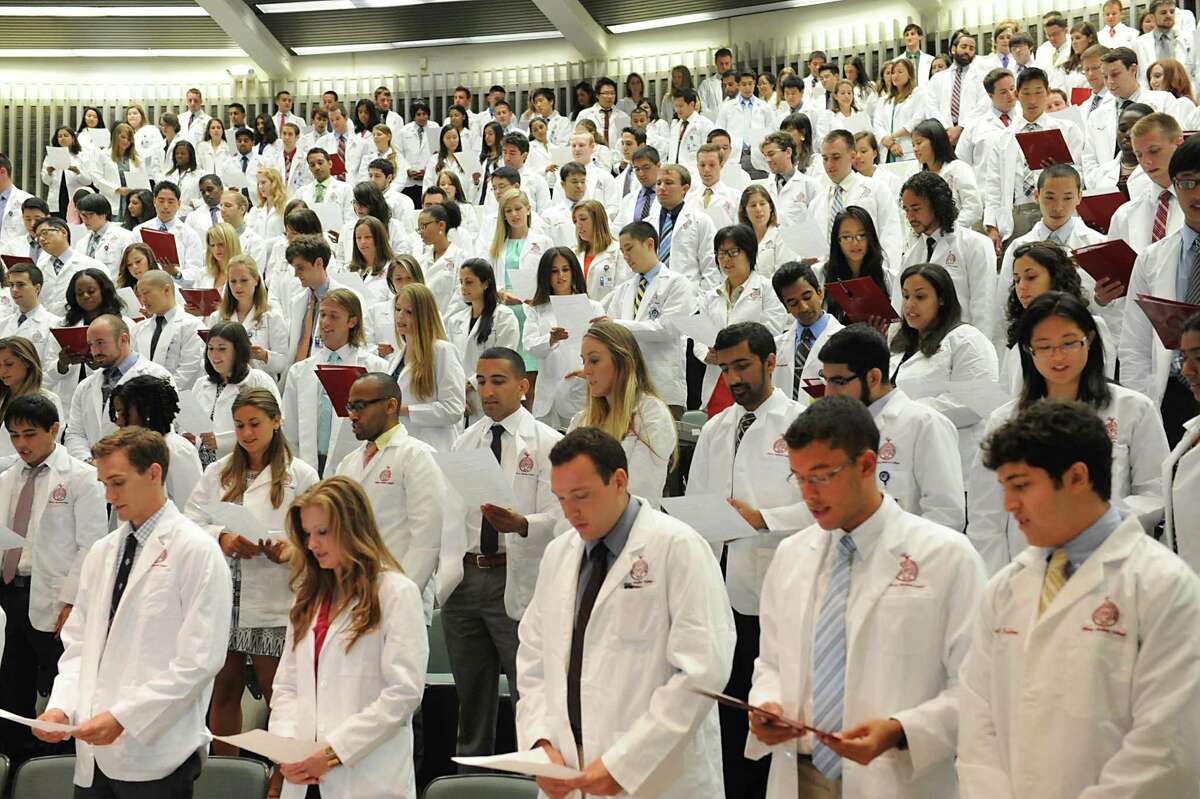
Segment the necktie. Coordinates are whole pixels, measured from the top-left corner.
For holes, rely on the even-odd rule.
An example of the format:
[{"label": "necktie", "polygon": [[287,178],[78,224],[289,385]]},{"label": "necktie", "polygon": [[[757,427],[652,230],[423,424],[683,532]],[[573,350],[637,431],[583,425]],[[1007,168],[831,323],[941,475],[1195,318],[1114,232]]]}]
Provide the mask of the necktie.
[{"label": "necktie", "polygon": [[609,140],[609,131],[611,110],[602,110],[604,117],[603,134],[606,144]]},{"label": "necktie", "polygon": [[418,125],[417,128],[418,137],[420,146],[423,146],[425,132],[424,127]]},{"label": "necktie", "polygon": [[[485,516],[481,521],[480,540],[480,551],[483,556],[494,556],[499,550],[499,539],[498,532]],[[502,460],[502,436],[505,428],[499,424],[494,424],[491,429],[491,442],[490,449],[499,464]]]},{"label": "necktie", "polygon": [[170,232],[168,227],[166,223],[160,221],[159,226],[159,231],[165,233]]},{"label": "necktie", "polygon": [[777,192],[781,192],[786,182],[786,178],[781,174],[778,174],[775,176],[775,180],[777,188]]},{"label": "necktie", "polygon": [[1156,46],[1158,60],[1164,60],[1171,57],[1171,41],[1168,34],[1160,32],[1156,34],[1157,39]]},{"label": "necktie", "polygon": [[52,262],[54,270],[56,275],[60,274],[63,267],[64,263],[59,257],[55,257]]},{"label": "necktie", "polygon": [[109,622],[110,627],[126,587],[138,547],[138,542],[135,534],[131,532],[126,537],[116,578],[114,583]]},{"label": "necktie", "polygon": [[1115,38],[1116,33],[1115,28],[1115,26],[1110,26],[1109,30],[1109,34],[1110,38]]},{"label": "necktie", "polygon": [[301,335],[297,347],[295,362],[299,362],[308,358],[311,351],[317,306],[317,297],[315,291],[309,290],[310,295],[302,326]]},{"label": "necktie", "polygon": [[326,192],[326,187],[324,183],[316,183],[314,190],[314,198],[316,203],[324,203]]},{"label": "necktie", "polygon": [[248,155],[241,155],[241,171],[246,174],[248,167]]},{"label": "necktie", "polygon": [[1061,547],[1055,549],[1049,561],[1042,588],[1039,604],[1039,618],[1046,611],[1067,580],[1066,568],[1068,561],[1066,549]]},{"label": "necktie", "polygon": [[1200,238],[1194,241],[1189,250],[1191,257],[1191,266],[1188,279],[1186,295],[1184,301],[1190,304],[1200,304]]},{"label": "necktie", "polygon": [[109,367],[103,371],[103,378],[101,386],[103,406],[107,407],[111,393],[120,380],[120,370],[116,367]]},{"label": "necktie", "polygon": [[640,190],[637,202],[637,209],[635,215],[635,221],[644,221],[648,213],[649,208],[651,204],[651,199],[652,189],[644,187]]},{"label": "necktie", "polygon": [[100,234],[96,232],[93,232],[90,237],[86,252],[87,256],[90,258],[94,258],[100,239]]},{"label": "necktie", "polygon": [[926,238],[927,258],[927,262],[932,262],[933,253],[936,247],[936,240],[933,236],[929,236]]},{"label": "necktie", "polygon": [[806,327],[802,333],[796,345],[795,358],[793,369],[793,399],[799,399],[801,395],[802,374],[815,340],[811,328]]},{"label": "necktie", "polygon": [[[838,541],[837,558],[830,575],[814,635],[813,680],[813,725],[820,729],[834,731],[842,729],[845,682],[846,648],[845,619],[850,589],[851,567],[856,548],[851,536],[845,533]],[[817,741],[813,748],[813,765],[832,781],[840,778],[842,773],[841,757]]]},{"label": "necktie", "polygon": [[959,116],[961,96],[961,87],[965,69],[964,67],[960,66],[956,68],[951,97],[951,117],[953,126],[957,126],[959,122]]},{"label": "necktie", "polygon": [[648,283],[647,277],[643,274],[639,278],[637,289],[635,295],[634,312],[635,316],[638,313],[645,295],[646,290]]},{"label": "necktie", "polygon": [[1160,194],[1156,210],[1152,233],[1152,242],[1160,241],[1166,234],[1166,228],[1168,219],[1170,202],[1172,195],[1169,190],[1163,190]]},{"label": "necktie", "polygon": [[152,337],[150,347],[150,358],[152,361],[155,357],[157,348],[163,328],[165,327],[166,321],[165,316],[158,314],[155,318],[155,328]]},{"label": "necktie", "polygon": [[735,434],[734,443],[734,455],[735,457],[746,432],[753,424],[756,418],[754,412],[746,412],[740,421]]},{"label": "necktie", "polygon": [[279,116],[279,122],[277,128],[279,133],[282,133],[284,125],[286,124],[286,113],[281,112]]},{"label": "necktie", "polygon": [[366,446],[363,459],[363,467],[366,468],[378,452],[378,448],[374,441],[370,441]]},{"label": "necktie", "polygon": [[708,207],[709,209],[713,194],[713,189],[710,187],[706,187],[703,193],[703,206],[706,210]]},{"label": "necktie", "polygon": [[18,329],[26,321],[28,317],[25,313],[21,313],[18,317]]},{"label": "necktie", "polygon": [[214,206],[209,209],[213,225],[217,224],[219,221],[219,206]]},{"label": "necktie", "polygon": [[30,240],[30,255],[31,259],[35,264],[40,258],[41,249],[36,240]]},{"label": "necktie", "polygon": [[1103,99],[1102,95],[1098,94],[1094,94],[1092,98],[1091,102],[1089,106],[1089,113],[1095,110]]},{"label": "necktie", "polygon": [[586,630],[596,599],[607,575],[609,550],[603,541],[598,541],[589,556],[590,568],[588,580],[584,588],[572,635],[568,671],[568,712],[570,725],[577,745],[582,745],[581,705],[581,681],[583,649]]},{"label": "necktie", "polygon": [[[318,381],[319,390],[318,447],[319,455],[327,456],[330,442],[333,413],[332,403],[322,384]],[[340,363],[341,359],[335,351],[331,351],[327,363],[333,364]]]},{"label": "necktie", "polygon": [[680,162],[682,145],[689,122],[688,120],[682,120],[681,124],[681,128],[677,143],[677,150],[675,160],[676,164]]},{"label": "necktie", "polygon": [[627,195],[631,189],[634,171],[631,163],[626,166],[622,195],[623,196]]},{"label": "necktie", "polygon": [[658,246],[658,255],[661,262],[669,265],[675,217],[673,213],[668,212],[665,219],[660,223],[660,240]]},{"label": "necktie", "polygon": [[845,189],[840,185],[835,185],[833,194],[829,224],[831,233],[835,218],[844,210],[845,202]]},{"label": "necktie", "polygon": [[1001,59],[1003,68],[1008,70],[1009,57],[1011,57],[1007,54],[1003,54]]},{"label": "necktie", "polygon": [[[1032,198],[1036,182],[1032,170],[1030,169],[1026,160],[1022,159],[1020,163],[1022,170],[1022,184],[1021,186],[1024,200],[1028,200]],[[1032,122],[1026,124],[1023,128],[1023,132],[1028,132],[1035,131],[1039,129],[1037,124]]]},{"label": "necktie", "polygon": [[[48,464],[43,463],[35,467],[27,467],[23,469],[26,479],[19,494],[14,511],[12,530],[22,538],[26,538],[32,514],[32,506],[36,480],[41,473],[48,470]],[[16,574],[21,555],[23,550],[18,548],[6,551],[3,558],[2,575],[4,584],[11,583]]]},{"label": "necktie", "polygon": [[1010,115],[1006,112],[1002,112],[1000,115],[1000,120],[1005,127],[1008,127],[1010,123]]}]

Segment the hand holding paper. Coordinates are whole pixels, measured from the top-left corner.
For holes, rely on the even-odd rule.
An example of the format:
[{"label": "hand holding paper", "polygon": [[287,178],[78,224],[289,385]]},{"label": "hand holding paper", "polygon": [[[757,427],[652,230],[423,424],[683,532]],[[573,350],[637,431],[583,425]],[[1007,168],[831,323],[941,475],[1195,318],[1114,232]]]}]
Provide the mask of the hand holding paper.
[{"label": "hand holding paper", "polygon": [[215,739],[268,758],[273,762],[282,764],[299,762],[307,758],[327,745],[324,741],[306,741],[280,736],[261,729],[256,729],[241,734],[226,736],[213,736]]},{"label": "hand holding paper", "polygon": [[211,518],[226,529],[253,541],[257,541],[269,537],[269,532],[259,519],[245,506],[227,502],[220,502],[210,512]]},{"label": "hand holding paper", "polygon": [[583,776],[582,772],[563,765],[552,763],[544,749],[538,747],[531,750],[490,756],[468,757],[452,757],[453,762],[472,767],[486,768],[518,774],[562,780],[578,779]]},{"label": "hand holding paper", "polygon": [[581,340],[590,326],[590,321],[594,314],[590,300],[586,294],[563,295],[550,296],[552,306],[558,326],[568,330],[568,339]]},{"label": "hand holding paper", "polygon": [[73,725],[27,718],[19,716],[8,711],[0,709],[0,718],[4,719],[29,727],[34,730],[57,733],[71,733],[77,728]]},{"label": "hand holding paper", "polygon": [[507,508],[516,508],[517,502],[511,480],[505,476],[490,449],[466,449],[455,451],[434,453],[434,459],[443,472],[449,485],[455,488],[468,508],[477,508],[487,503]]}]

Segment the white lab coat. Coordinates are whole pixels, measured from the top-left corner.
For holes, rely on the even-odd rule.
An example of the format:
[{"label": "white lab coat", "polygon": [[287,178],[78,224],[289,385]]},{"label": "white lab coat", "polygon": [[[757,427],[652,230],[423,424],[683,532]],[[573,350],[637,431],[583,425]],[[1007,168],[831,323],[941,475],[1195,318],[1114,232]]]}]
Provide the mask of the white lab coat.
[{"label": "white lab coat", "polygon": [[[294,596],[289,588],[290,568],[288,563],[276,564],[260,553],[252,558],[240,560],[241,580],[238,611],[239,626],[249,628],[286,627]],[[240,504],[246,508],[276,540],[286,540],[286,522],[289,509],[294,499],[320,480],[314,467],[294,457],[288,466],[282,481],[283,491],[279,508],[272,505],[273,476],[270,468],[264,470],[247,486]],[[241,530],[230,530],[213,518],[212,512],[223,499],[227,489],[221,484],[221,475],[232,455],[226,455],[208,466],[188,501],[184,513],[193,522],[219,542],[220,534],[226,531],[244,536],[254,541],[256,537]]]},{"label": "white lab coat", "polygon": [[[1169,450],[1159,409],[1140,393],[1110,382],[1112,398],[1108,405],[1094,411],[1104,422],[1112,442],[1112,464],[1111,502],[1122,512],[1126,512],[1124,498],[1135,495],[1160,499],[1163,493],[1162,464],[1168,460]],[[984,467],[981,454],[977,453],[968,475],[969,524],[967,534],[984,559],[989,575],[995,574],[1021,553],[1027,542],[1016,521],[1004,508],[1003,492],[994,473]],[[1014,399],[997,408],[988,419],[986,433],[990,433],[1018,414],[1018,400]]]},{"label": "white lab coat", "polygon": [[231,620],[232,583],[218,545],[168,502],[147,542],[139,548],[121,603],[109,624],[117,563],[132,528],[127,522],[95,544],[84,559],[74,608],[62,630],[64,652],[47,707],[62,710],[75,725],[110,710],[125,730],[111,745],[95,746],[76,740],[74,783],[91,787],[97,765],[111,779],[129,781],[161,780],[197,751],[203,757],[211,738],[205,723],[213,679],[225,661]]},{"label": "white lab coat", "polygon": [[[1146,314],[1136,302],[1125,302],[1118,355],[1121,365],[1121,380],[1124,385],[1149,397],[1157,408],[1164,396],[1174,353],[1166,349]],[[1176,279],[1180,254],[1182,231],[1176,231],[1151,245],[1137,256],[1133,269],[1126,297],[1132,298],[1145,294],[1164,299],[1179,299],[1176,295]]]},{"label": "white lab coat", "polygon": [[[302,335],[310,297],[308,290],[292,277],[298,290],[294,291],[291,297],[279,297],[280,306],[286,314],[288,329],[286,361],[293,361],[297,353]],[[370,307],[370,303],[360,294],[356,286],[344,283],[338,271],[327,271],[329,283],[328,290],[348,289],[357,296],[364,311]],[[312,332],[313,338],[310,355],[322,349],[319,325],[319,313],[320,299],[314,312]]]},{"label": "white lab coat", "polygon": [[[118,428],[109,419],[107,404],[102,402],[102,388],[105,370],[97,370],[90,373],[76,388],[72,394],[64,443],[72,456],[85,462],[91,459],[91,446]],[[175,385],[173,377],[165,368],[140,355],[118,382],[119,386],[135,377],[149,375],[163,379]]]},{"label": "white lab coat", "polygon": [[[363,156],[368,145],[363,139],[355,135],[348,125],[346,131],[342,134],[345,146],[344,162],[346,170],[342,180],[338,180],[352,190],[355,178],[359,173]],[[331,129],[317,140],[314,146],[325,150],[331,157],[339,152],[339,135]]]},{"label": "white lab coat", "polygon": [[[532,410],[535,418],[556,429],[565,425],[577,413],[582,410],[586,401],[587,389],[586,381],[578,378],[566,379],[568,373],[583,369],[579,340],[569,338],[551,344],[550,332],[553,327],[558,326],[556,316],[550,301],[540,305],[527,305],[525,326],[522,332],[522,347],[539,361],[538,380]],[[604,315],[601,303],[591,300],[593,318]]]},{"label": "white lab coat", "polygon": [[[408,406],[409,414],[400,418],[410,435],[428,444],[438,451],[449,451],[460,431],[465,409],[465,392],[466,378],[462,363],[454,344],[446,340],[439,340],[434,343],[433,353],[435,380],[435,394],[431,397],[417,397],[411,386],[411,373],[407,362],[397,378],[404,404]],[[398,350],[389,361],[386,371],[392,373],[403,354]]]},{"label": "white lab coat", "polygon": [[57,317],[64,317],[67,309],[66,294],[72,277],[82,269],[93,268],[106,272],[104,264],[85,255],[83,251],[72,248],[62,255],[67,255],[60,271],[56,274],[53,264],[53,256],[43,250],[37,262],[38,268],[42,271],[44,283],[40,295],[41,302],[50,313]]},{"label": "white lab coat", "polygon": [[[342,223],[354,221],[357,217],[353,210],[352,205],[353,196],[352,191],[353,187],[332,177],[325,182],[324,202],[339,207],[342,213]],[[295,197],[304,201],[310,209],[318,205],[316,199],[316,190],[317,184],[314,179],[300,188]]]},{"label": "white lab coat", "polygon": [[1163,464],[1162,479],[1165,517],[1164,522],[1163,542],[1167,547],[1172,548],[1196,571],[1200,571],[1200,536],[1191,524],[1176,524],[1177,520],[1195,520],[1200,512],[1200,472],[1197,468],[1200,451],[1195,444],[1200,435],[1200,417],[1196,417],[1185,423],[1185,434]]},{"label": "white lab coat", "polygon": [[195,445],[179,434],[173,431],[167,433],[164,437],[169,452],[170,462],[165,484],[167,496],[178,505],[184,506],[201,479],[203,470]]},{"label": "white lab coat", "polygon": [[[714,126],[711,119],[699,112],[695,112],[687,121],[687,126],[677,117],[670,122],[666,151],[660,153],[662,164],[683,164],[693,169],[696,163],[696,152],[706,142],[707,136]],[[698,176],[693,175],[694,180]]]},{"label": "white lab coat", "polygon": [[980,173],[984,165],[987,153],[997,137],[1003,135],[1015,121],[1021,117],[1020,105],[1016,105],[1009,112],[1009,126],[1005,126],[1000,118],[1000,112],[989,103],[987,109],[965,121],[963,131],[955,148],[957,158],[972,166],[976,173],[977,181],[981,177]]},{"label": "white lab coat", "polygon": [[[505,611],[511,619],[519,621],[533,598],[539,570],[546,548],[553,540],[562,517],[558,502],[550,487],[550,450],[563,436],[557,431],[538,421],[522,406],[503,422],[506,430],[501,439],[501,470],[512,483],[517,505],[512,509],[526,517],[529,527],[527,535],[500,534],[500,549],[508,554],[504,597]],[[446,602],[462,580],[464,555],[470,551],[477,551],[482,517],[480,507],[466,507],[455,491],[448,499],[446,536],[443,543],[441,565],[437,578],[437,596],[440,605]],[[452,447],[454,451],[491,448],[493,419],[485,416],[459,436]]]},{"label": "white lab coat", "polygon": [[[65,447],[57,446],[45,462],[50,472],[37,478],[27,536],[33,546],[22,552],[21,560],[30,562],[29,620],[35,630],[53,633],[58,615],[64,605],[74,604],[84,558],[93,544],[107,534],[103,486],[98,482],[95,468],[70,456]],[[19,495],[25,483],[24,462],[19,460],[0,475],[0,496],[9,508],[0,519],[10,527]]]},{"label": "white lab coat", "polygon": [[[895,197],[890,195],[881,182],[852,171],[840,184],[844,191],[843,207],[854,205],[862,207],[872,217],[884,252],[902,252],[903,235],[899,223],[898,205]],[[823,231],[831,230],[833,218],[832,210],[835,185],[825,177],[821,184],[821,188],[811,200],[810,209],[819,229]],[[827,258],[827,240],[823,239],[821,243],[822,251]]]},{"label": "white lab coat", "polygon": [[[938,119],[948,131],[953,126],[952,101],[956,67],[951,67],[929,77],[927,81],[921,80],[918,88],[924,93],[924,115],[915,117],[916,121],[930,117]],[[989,97],[984,89],[982,81],[986,75],[986,69],[977,61],[967,67],[960,82],[960,96],[958,124],[963,125],[983,111],[990,105]]]},{"label": "white lab coat", "polygon": [[216,438],[217,446],[216,453],[219,458],[229,455],[237,444],[232,408],[234,402],[242,391],[254,389],[266,389],[274,395],[277,402],[281,401],[278,388],[273,378],[257,368],[251,367],[243,380],[236,384],[217,384],[210,379],[206,371],[198,378],[192,388],[193,394],[202,409],[208,411],[211,423],[206,430],[183,430],[198,435],[204,432],[212,432]]},{"label": "white lab coat", "polygon": [[[316,365],[330,363],[331,350],[319,349],[312,356],[291,366],[285,377],[282,409],[284,433],[301,459],[311,464],[318,464],[319,405],[326,393],[316,374]],[[332,413],[326,466],[328,472],[356,446],[348,417],[339,416],[336,407]],[[387,371],[385,362],[366,348],[347,344],[336,351],[340,359],[337,364],[364,366],[368,372]]]},{"label": "white lab coat", "polygon": [[[736,403],[709,419],[701,430],[692,460],[687,482],[686,494],[717,494],[741,500],[760,512],[767,525],[757,536],[728,542],[725,580],[730,602],[734,610],[743,615],[758,615],[763,580],[778,546],[789,535],[812,524],[813,520],[804,501],[788,480],[790,469],[787,447],[783,437],[788,427],[807,407],[809,400],[795,401],[776,388],[754,412],[755,418],[734,453],[734,439],[746,409]],[[718,558],[722,547],[714,546]]]},{"label": "white lab coat", "polygon": [[[793,391],[796,347],[796,329],[799,324],[794,318],[788,328],[782,333],[775,337],[776,347],[776,364],[772,379],[773,384],[781,389],[790,397]],[[822,364],[818,356],[821,349],[832,335],[843,328],[843,324],[831,315],[825,314],[826,324],[822,332],[814,341],[801,375],[802,381],[806,379],[820,382],[820,375]],[[796,398],[803,402],[803,398],[810,396],[801,389],[801,397]]]},{"label": "white lab coat", "polygon": [[767,230],[762,239],[758,241],[758,249],[754,267],[755,273],[764,278],[769,289],[771,285],[771,278],[781,265],[790,261],[799,260],[799,258],[783,240],[780,225],[771,225]]},{"label": "white lab coat", "polygon": [[[1115,211],[1109,225],[1107,240],[1123,239],[1136,253],[1141,254],[1150,246],[1162,187],[1152,184],[1149,191],[1135,195]],[[1126,297],[1120,297],[1094,311],[1104,318],[1119,345],[1123,330]],[[1164,237],[1178,232],[1184,223],[1183,213],[1175,193],[1174,186],[1169,187],[1172,199],[1168,204]]]},{"label": "white lab coat", "polygon": [[117,221],[111,221],[98,232],[90,232],[77,246],[80,252],[86,254],[89,249],[94,238],[100,239],[94,249],[94,258],[103,264],[105,272],[115,281],[118,274],[121,258],[126,248],[137,240],[132,232],[123,228]]},{"label": "white lab coat", "polygon": [[[678,446],[677,428],[673,416],[664,401],[649,395],[643,395],[634,414],[629,431],[621,440],[622,447],[626,454],[628,466],[629,485],[633,493],[648,499],[657,508],[662,497],[669,465]],[[569,431],[585,425],[586,409],[581,411],[571,420]]]},{"label": "white lab coat", "polygon": [[[684,204],[677,216],[671,236],[670,261],[671,270],[694,284],[698,293],[714,288],[724,279],[716,265],[713,239],[717,231],[711,217],[701,208]],[[653,226],[656,232],[660,230],[661,216],[657,213],[652,213],[644,220]]]},{"label": "white lab coat", "polygon": [[648,285],[643,299],[635,314],[634,307],[640,275],[634,274],[627,280],[617,285],[603,301],[606,314],[629,329],[636,338],[656,387],[665,403],[686,406],[686,391],[684,377],[684,339],[669,320],[672,315],[692,314],[696,306],[696,290],[692,279],[660,264],[657,268],[659,272]]},{"label": "white lab coat", "polygon": [[[1149,85],[1148,73],[1151,65],[1159,60],[1157,44],[1156,29],[1150,32],[1140,34],[1130,46],[1137,55],[1139,81],[1142,87],[1148,89]],[[1193,72],[1193,36],[1182,33],[1177,26],[1173,31],[1173,40],[1170,47],[1171,53],[1170,58],[1179,61],[1184,67],[1185,73],[1190,77]]]},{"label": "white lab coat", "polygon": [[3,216],[0,220],[0,241],[6,242],[13,239],[27,238],[22,215],[22,205],[24,201],[30,199],[31,195],[12,185],[9,190],[9,198],[4,207]]},{"label": "white lab coat", "polygon": [[[201,319],[188,313],[181,306],[174,306],[164,315],[166,322],[161,331],[153,361],[162,366],[175,377],[181,387],[188,388],[194,385],[199,377],[205,373],[206,344],[197,333],[204,327]],[[157,317],[149,316],[136,324],[130,334],[133,347],[143,358],[150,359],[151,347]]]},{"label": "white lab coat", "polygon": [[[322,741],[332,747],[344,764],[322,776],[320,791],[325,799],[416,798],[411,719],[421,703],[428,657],[428,642],[419,590],[407,576],[388,570],[377,582],[381,613],[378,626],[354,640],[350,631],[351,609],[346,608],[331,620],[320,654],[319,672],[314,662],[315,633],[310,626],[297,646],[293,626],[288,625],[283,655],[274,684],[269,732],[286,737],[313,741],[313,752],[320,750]],[[281,797],[303,799],[306,786],[284,782]]]},{"label": "white lab coat", "polygon": [[44,305],[39,304],[30,311],[23,322],[20,321],[20,311],[0,318],[0,338],[17,337],[24,338],[34,346],[43,369],[43,383],[51,385],[56,374],[56,364],[61,348],[50,330],[61,326],[61,320],[47,310]]},{"label": "white lab coat", "polygon": [[[587,631],[580,684],[584,763],[579,763],[567,711],[567,670],[580,564],[584,554],[584,540],[572,529],[548,545],[534,596],[521,622],[517,666],[520,700],[515,711],[519,750],[531,749],[540,738],[552,742],[569,765],[580,768],[602,756],[605,767],[632,798],[687,799],[723,796],[718,718],[714,703],[689,689],[721,691],[730,673],[735,638],[732,615],[715,558],[706,541],[686,524],[651,509],[643,502],[622,552],[610,568],[594,604]],[[649,570],[645,580],[636,584],[630,572],[636,564]]]},{"label": "white lab coat", "polygon": [[[1119,105],[1122,101],[1109,91],[1105,98],[1094,111],[1088,113],[1086,121],[1086,142],[1083,154],[1082,166],[1081,174],[1089,174],[1100,164],[1111,160],[1117,152],[1118,111]],[[1168,112],[1176,106],[1176,98],[1168,92],[1158,91],[1140,87],[1128,99],[1151,106],[1156,111]],[[1146,67],[1153,63],[1153,59],[1144,66]]]},{"label": "white lab coat", "polygon": [[958,770],[962,796],[971,799],[1048,796],[1157,798],[1196,796],[1200,758],[1200,672],[1191,667],[1200,655],[1200,580],[1186,565],[1145,534],[1138,518],[1128,518],[1072,575],[1039,619],[1038,608],[1048,559],[1045,549],[1029,547],[988,584],[961,674]]},{"label": "white lab coat", "polygon": [[66,214],[67,208],[60,208],[60,197],[62,182],[66,181],[68,202],[72,202],[75,192],[81,188],[92,183],[91,171],[86,152],[82,151],[77,154],[70,154],[70,166],[80,169],[78,173],[67,170],[55,169],[51,174],[48,164],[44,158],[40,174],[41,182],[47,186],[47,192],[46,201],[52,212]]},{"label": "white lab coat", "polygon": [[[1008,239],[1014,230],[1013,205],[1026,203],[1022,189],[1020,175],[1027,162],[1016,137],[1028,123],[1024,116],[1013,118],[1006,132],[996,137],[985,158],[982,169],[978,170],[979,186],[983,194],[984,205],[983,222],[985,227],[996,227],[1003,239]],[[1084,135],[1073,122],[1043,113],[1035,122],[1039,131],[1060,130],[1074,164],[1080,164],[1084,150]],[[1032,170],[1035,185],[1041,170]]]},{"label": "white lab coat", "polygon": [[[763,324],[775,336],[787,327],[790,316],[774,292],[770,279],[753,270],[741,288],[741,292],[731,309],[728,303],[725,284],[710,290],[701,298],[700,312],[719,330],[739,322],[757,322]],[[706,407],[721,375],[720,367],[715,364],[706,364],[702,387],[701,407]],[[694,356],[703,362],[709,353],[709,347],[699,341],[694,341]]]},{"label": "white lab coat", "polygon": [[[633,274],[620,251],[618,242],[614,240],[608,249],[595,255],[587,272],[586,279],[589,297],[601,302],[622,282],[626,280]],[[576,249],[576,254],[581,266],[584,260],[584,254]]]},{"label": "white lab coat", "polygon": [[267,350],[268,356],[266,361],[251,359],[250,365],[269,374],[273,380],[278,380],[289,364],[289,360],[294,351],[289,348],[289,333],[288,324],[281,312],[271,308],[261,313],[252,312],[243,320],[238,320],[236,312],[228,319],[222,319],[220,310],[216,311],[207,318],[206,324],[210,327],[219,321],[235,321],[242,324],[248,335],[252,345],[260,346]]},{"label": "white lab coat", "polygon": [[463,262],[469,258],[469,254],[456,244],[452,242],[439,258],[434,259],[432,247],[424,247],[417,257],[423,273],[426,285],[434,295],[440,312],[445,316],[462,303],[459,287],[459,271]]},{"label": "white lab coat", "polygon": [[[967,651],[985,577],[978,556],[960,534],[901,510],[892,499],[885,497],[876,513],[859,527],[871,525],[878,536],[867,553],[855,558],[847,607],[844,729],[880,716],[894,718],[902,724],[909,744],[907,750],[890,750],[865,767],[843,759],[842,795],[848,799],[952,799],[957,796],[953,769],[958,719],[958,668]],[[812,647],[830,562],[836,533],[813,525],[782,542],[765,578],[761,609],[761,645],[749,698],[750,703],[777,702],[789,718],[812,719]],[[750,735],[745,748],[748,758],[773,754],[767,797],[781,799],[798,796],[796,753],[812,751],[810,734],[769,748]]]},{"label": "white lab coat", "polygon": [[[180,269],[185,279],[193,280],[205,271],[204,262],[206,246],[203,240],[194,230],[185,223],[182,210],[171,222],[165,224],[167,231],[174,236]],[[165,223],[155,217],[134,227],[133,233],[138,241],[142,241],[141,230],[146,228],[160,232]]]},{"label": "white lab coat", "polygon": [[[943,266],[952,278],[962,313],[962,321],[984,331],[989,330],[992,323],[996,278],[994,245],[988,237],[956,222],[953,231],[948,234],[941,230],[932,235],[936,242],[932,258],[928,258],[926,235],[917,236],[905,254],[900,267],[901,275],[908,266],[932,262]],[[897,279],[893,283],[892,304],[898,309],[902,307],[903,297],[901,282]]]},{"label": "white lab coat", "polygon": [[467,405],[469,424],[473,424],[480,419],[482,412],[478,395],[474,388],[477,363],[481,354],[490,347],[505,347],[515,351],[520,349],[520,333],[518,321],[513,311],[506,305],[498,303],[494,309],[492,331],[482,344],[478,342],[476,331],[478,320],[472,320],[472,307],[464,303],[443,319],[446,333],[457,349],[466,377]]}]

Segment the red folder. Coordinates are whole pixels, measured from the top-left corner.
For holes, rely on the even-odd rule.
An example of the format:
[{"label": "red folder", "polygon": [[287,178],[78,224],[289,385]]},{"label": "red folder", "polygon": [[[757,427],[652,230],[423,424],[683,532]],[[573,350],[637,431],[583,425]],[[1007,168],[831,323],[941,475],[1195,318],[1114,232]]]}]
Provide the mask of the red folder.
[{"label": "red folder", "polygon": [[0,256],[0,262],[2,262],[6,270],[10,270],[16,266],[23,263],[34,264],[33,260],[27,256],[8,254],[4,254]]},{"label": "red folder", "polygon": [[1072,158],[1061,130],[1057,129],[1023,132],[1015,134],[1015,138],[1023,153],[1030,168],[1034,170],[1039,170],[1057,164],[1073,164]]},{"label": "red folder", "polygon": [[177,265],[180,263],[179,257],[174,236],[170,233],[146,228],[141,228],[140,233],[142,239],[152,250],[158,260]]},{"label": "red folder", "polygon": [[204,343],[207,344],[209,340],[210,336],[210,329],[198,329],[197,333]]},{"label": "red folder", "polygon": [[1118,282],[1127,288],[1129,284],[1132,271],[1137,255],[1125,241],[1118,239],[1084,247],[1073,251],[1073,255],[1078,265],[1099,282],[1107,279]]},{"label": "red folder", "polygon": [[1085,87],[1081,88],[1077,87],[1071,89],[1070,98],[1070,104],[1077,106],[1085,103],[1092,97],[1092,89]]},{"label": "red folder", "polygon": [[185,301],[189,305],[199,306],[200,316],[206,317],[219,307],[221,299],[221,294],[216,288],[198,289],[181,288],[180,291]]},{"label": "red folder", "polygon": [[90,352],[86,337],[87,327],[79,327],[51,328],[51,332],[62,349],[86,356]]},{"label": "red folder", "polygon": [[1086,194],[1082,196],[1078,209],[1079,215],[1088,226],[1107,235],[1112,217],[1118,207],[1127,202],[1125,195],[1118,191],[1099,194]]},{"label": "red folder", "polygon": [[1179,349],[1183,325],[1193,314],[1200,312],[1200,306],[1151,296],[1139,293],[1135,301],[1148,317],[1165,348],[1169,350]]},{"label": "red folder", "polygon": [[366,368],[361,366],[332,364],[317,364],[316,369],[316,374],[327,394],[336,415],[342,417],[349,416],[345,408],[348,401],[349,391],[354,381],[367,372]]},{"label": "red folder", "polygon": [[826,284],[827,296],[838,303],[852,322],[867,321],[874,317],[880,317],[888,321],[898,321],[900,318],[881,288],[868,276]]},{"label": "red folder", "polygon": [[802,380],[802,389],[810,396],[814,399],[819,399],[825,395],[826,391],[826,384],[822,381],[806,378]]},{"label": "red folder", "polygon": [[344,179],[347,170],[344,159],[336,151],[330,155],[331,161],[331,175],[339,179]]}]

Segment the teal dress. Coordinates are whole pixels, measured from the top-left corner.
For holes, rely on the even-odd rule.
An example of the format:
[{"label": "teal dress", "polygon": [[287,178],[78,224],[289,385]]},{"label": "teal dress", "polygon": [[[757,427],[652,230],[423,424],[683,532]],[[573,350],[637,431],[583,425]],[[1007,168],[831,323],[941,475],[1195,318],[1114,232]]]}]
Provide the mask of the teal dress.
[{"label": "teal dress", "polygon": [[[511,285],[511,273],[518,269],[527,239],[507,239],[505,243],[504,257],[505,277],[505,285]],[[535,372],[539,369],[539,360],[523,348],[523,331],[526,320],[525,308],[524,304],[508,306],[514,313],[519,324],[520,344],[518,351],[524,360],[526,371]]]}]

